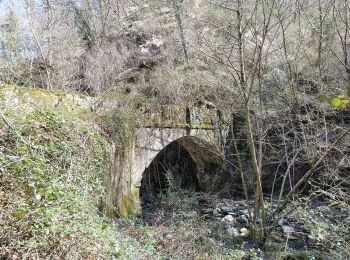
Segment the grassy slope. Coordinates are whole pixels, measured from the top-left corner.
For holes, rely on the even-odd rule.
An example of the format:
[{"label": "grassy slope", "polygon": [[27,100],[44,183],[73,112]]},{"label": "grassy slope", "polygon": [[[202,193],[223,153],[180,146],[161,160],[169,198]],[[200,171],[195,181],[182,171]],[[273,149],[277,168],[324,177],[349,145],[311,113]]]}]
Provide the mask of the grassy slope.
[{"label": "grassy slope", "polygon": [[143,254],[137,242],[120,235],[112,224],[98,214],[98,204],[104,198],[103,177],[107,167],[106,156],[108,145],[107,141],[99,132],[97,126],[91,123],[88,107],[91,100],[86,97],[73,96],[36,89],[2,86],[0,92],[0,138],[0,257],[5,256],[11,259],[17,258],[52,259],[92,259],[109,258],[113,255],[120,256],[124,259],[135,258],[137,253]]}]

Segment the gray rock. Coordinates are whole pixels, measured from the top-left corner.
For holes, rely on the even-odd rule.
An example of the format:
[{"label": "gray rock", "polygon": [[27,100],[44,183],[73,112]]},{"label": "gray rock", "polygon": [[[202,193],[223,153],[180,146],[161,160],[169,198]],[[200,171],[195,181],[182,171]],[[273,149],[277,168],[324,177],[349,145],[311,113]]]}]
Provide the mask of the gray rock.
[{"label": "gray rock", "polygon": [[309,241],[307,241],[309,245],[316,246],[317,244],[317,240],[315,236],[313,235],[309,235],[307,236],[308,240]]},{"label": "gray rock", "polygon": [[211,208],[205,208],[201,209],[201,212],[204,214],[209,214],[213,213],[213,209]]},{"label": "gray rock", "polygon": [[225,206],[220,208],[222,209],[221,210],[225,213],[229,212],[230,210],[230,208]]},{"label": "gray rock", "polygon": [[250,235],[250,231],[246,228],[241,228],[240,231],[240,236],[243,237],[248,237]]},{"label": "gray rock", "polygon": [[236,217],[239,215],[236,213],[231,211],[226,214],[231,215],[235,217]]},{"label": "gray rock", "polygon": [[283,226],[288,224],[288,221],[287,220],[282,218],[282,220],[281,218],[278,222],[278,225],[282,227]]},{"label": "gray rock", "polygon": [[241,236],[240,235],[240,232],[238,231],[239,230],[233,227],[229,227],[228,229],[227,227],[227,233],[232,236],[237,237]]},{"label": "gray rock", "polygon": [[237,220],[239,223],[243,224],[247,224],[249,222],[247,217],[244,215],[242,215],[238,217]]},{"label": "gray rock", "polygon": [[243,207],[244,205],[245,207],[245,203],[243,202],[239,202],[239,205]]},{"label": "gray rock", "polygon": [[291,234],[295,232],[295,229],[292,227],[288,226],[284,225],[286,226],[282,226],[283,233],[286,234]]},{"label": "gray rock", "polygon": [[249,213],[248,209],[243,209],[245,210],[240,210],[237,212],[241,215],[246,215],[246,217]]},{"label": "gray rock", "polygon": [[216,216],[220,216],[222,212],[220,208],[215,208],[213,211],[213,215]]},{"label": "gray rock", "polygon": [[223,219],[222,217],[222,221],[227,223],[234,224],[236,221],[234,217],[230,215],[226,215]]}]

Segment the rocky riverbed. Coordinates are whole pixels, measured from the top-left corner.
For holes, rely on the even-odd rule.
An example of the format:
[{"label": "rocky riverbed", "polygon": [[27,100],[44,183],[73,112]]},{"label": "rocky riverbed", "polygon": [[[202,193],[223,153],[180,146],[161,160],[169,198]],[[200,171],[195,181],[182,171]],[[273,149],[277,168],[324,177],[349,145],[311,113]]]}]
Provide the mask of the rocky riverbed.
[{"label": "rocky riverbed", "polygon": [[[246,256],[248,251],[257,257],[252,259],[295,259],[293,258],[282,258],[289,255],[301,254],[307,258],[296,258],[298,259],[331,259],[335,257],[346,259],[350,254],[349,240],[350,236],[350,219],[349,210],[336,203],[332,205],[325,201],[318,201],[314,203],[304,201],[292,204],[293,207],[287,208],[285,216],[276,216],[274,219],[270,218],[270,226],[268,238],[263,245],[251,246],[251,229],[249,212],[253,212],[253,205],[243,200],[234,198],[229,199],[202,193],[185,193],[178,197],[174,196],[173,201],[168,199],[143,210],[142,220],[138,220],[156,233],[160,226],[166,240],[170,237],[178,241],[177,232],[183,227],[192,234],[194,240],[214,244],[224,252],[235,252],[239,249],[244,251]],[[266,202],[266,210],[268,214],[276,207],[277,203]],[[161,248],[166,248],[166,241]],[[197,248],[194,242],[193,248]],[[256,221],[260,223],[260,218]],[[238,257],[232,259],[242,259]],[[226,259],[225,257],[219,259]]]},{"label": "rocky riverbed", "polygon": [[[293,248],[297,249],[318,248],[322,249],[345,250],[343,247],[348,245],[342,243],[349,243],[350,232],[350,218],[349,211],[336,204],[330,206],[325,202],[318,202],[317,204],[300,206],[285,216],[278,219],[276,225],[271,228],[270,239],[276,242],[282,242]],[[248,206],[245,201],[224,199],[217,199],[214,201],[207,201],[206,206],[201,208],[200,213],[206,218],[221,220],[224,224],[228,233],[235,237],[250,237],[250,231],[249,216],[254,210],[253,206]],[[267,203],[267,210],[273,209],[277,202],[273,203]],[[259,218],[256,223],[262,223]]]}]

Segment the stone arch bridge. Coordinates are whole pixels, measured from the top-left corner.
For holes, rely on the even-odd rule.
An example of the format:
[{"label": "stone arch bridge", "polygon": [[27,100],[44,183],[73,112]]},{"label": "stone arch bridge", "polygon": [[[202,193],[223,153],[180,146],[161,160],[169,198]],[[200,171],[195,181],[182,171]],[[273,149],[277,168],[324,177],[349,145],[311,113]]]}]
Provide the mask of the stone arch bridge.
[{"label": "stone arch bridge", "polygon": [[[141,204],[149,202],[172,181],[172,185],[192,188],[203,191],[215,192],[224,188],[230,177],[226,169],[224,157],[224,150],[228,129],[229,116],[224,112],[216,109],[196,108],[182,108],[169,106],[142,110],[142,125],[135,129],[129,144],[122,148],[113,147],[111,169],[107,184],[107,214],[124,216],[139,212],[141,208]],[[170,180],[168,174],[172,175]]]}]

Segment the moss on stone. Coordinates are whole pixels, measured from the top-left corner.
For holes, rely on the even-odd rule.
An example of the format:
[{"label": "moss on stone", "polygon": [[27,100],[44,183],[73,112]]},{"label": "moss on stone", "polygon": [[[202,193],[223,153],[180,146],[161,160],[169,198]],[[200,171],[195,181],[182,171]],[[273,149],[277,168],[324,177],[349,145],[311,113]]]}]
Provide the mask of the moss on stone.
[{"label": "moss on stone", "polygon": [[20,109],[23,111],[29,111],[40,108],[53,109],[58,112],[64,115],[68,115],[73,116],[80,118],[87,118],[90,114],[90,106],[94,98],[86,96],[72,94],[68,94],[61,91],[54,91],[37,88],[26,87],[22,87],[14,85],[2,85],[0,88],[0,99],[7,107],[16,109]]},{"label": "moss on stone", "polygon": [[122,197],[119,202],[118,207],[118,215],[121,217],[128,217],[132,215],[137,215],[141,213],[141,208],[138,189],[134,188],[132,188],[130,192],[127,194],[123,194]]},{"label": "moss on stone", "polygon": [[213,109],[197,108],[190,108],[190,125],[187,120],[186,115],[186,109],[188,108],[173,106],[159,106],[154,105],[149,111],[145,112],[142,116],[143,126],[152,127],[164,127],[185,128],[187,127],[205,129],[214,129],[219,127],[225,122],[218,115],[217,110]]}]

